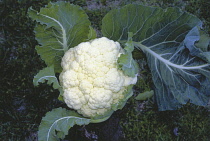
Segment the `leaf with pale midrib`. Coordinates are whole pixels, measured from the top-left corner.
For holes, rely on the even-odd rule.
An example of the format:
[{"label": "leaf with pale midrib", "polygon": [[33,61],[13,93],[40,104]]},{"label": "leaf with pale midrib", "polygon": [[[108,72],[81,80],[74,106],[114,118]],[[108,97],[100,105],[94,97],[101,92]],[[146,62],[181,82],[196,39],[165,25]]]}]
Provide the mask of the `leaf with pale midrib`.
[{"label": "leaf with pale midrib", "polygon": [[155,87],[155,98],[159,108],[159,110],[174,110],[189,102],[199,105],[204,106],[207,104],[210,97],[210,65],[207,57],[210,52],[209,51],[205,52],[196,48],[194,44],[200,39],[198,28],[202,24],[200,20],[194,16],[182,11],[177,8],[170,8],[164,9],[156,7],[150,7],[139,5],[127,5],[119,9],[115,9],[111,11],[103,18],[102,27],[102,31],[103,35],[115,41],[124,42],[127,40],[129,31],[133,33],[133,41],[135,47],[143,51],[146,55],[148,64],[151,70],[153,82]]},{"label": "leaf with pale midrib", "polygon": [[[59,82],[56,76],[55,77],[54,67],[52,66],[48,67],[47,67],[41,70],[37,73],[38,74],[34,76],[33,82],[34,86],[38,86],[40,82],[41,83],[44,83],[46,80],[48,85],[49,85],[53,84],[52,85],[54,89],[58,89],[60,93],[60,96],[63,94],[63,90],[59,83]],[[62,100],[61,97],[59,98],[61,99],[59,100]]]},{"label": "leaf with pale midrib", "polygon": [[[35,29],[36,39],[37,40],[39,44],[36,48],[36,49],[38,53],[48,66],[54,65],[55,71],[56,72],[61,72],[61,67],[60,65],[61,59],[65,51],[66,51],[71,47],[73,47],[84,41],[86,41],[89,37],[89,32],[90,20],[89,22],[88,17],[86,14],[79,6],[73,5],[67,2],[58,2],[54,3],[49,3],[45,8],[41,8],[40,12],[38,12],[30,8],[28,12],[29,16],[34,20],[37,21],[37,25]],[[96,35],[91,35],[94,36]]]},{"label": "leaf with pale midrib", "polygon": [[41,141],[57,141],[60,137],[60,139],[64,139],[65,135],[69,135],[68,134],[69,129],[75,125],[86,125],[90,123],[90,119],[85,118],[73,111],[67,110],[64,108],[57,108],[47,113],[45,117],[43,117],[39,127],[38,136],[38,140]]}]

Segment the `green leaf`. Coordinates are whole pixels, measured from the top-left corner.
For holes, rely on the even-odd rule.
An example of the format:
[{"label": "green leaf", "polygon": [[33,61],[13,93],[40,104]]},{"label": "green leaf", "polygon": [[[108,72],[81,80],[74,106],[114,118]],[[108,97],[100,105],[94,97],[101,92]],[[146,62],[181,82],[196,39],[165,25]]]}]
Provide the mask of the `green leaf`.
[{"label": "green leaf", "polygon": [[93,27],[90,26],[89,28],[90,28],[88,36],[88,41],[93,39],[97,38],[97,33],[96,32],[93,28]]},{"label": "green leaf", "polygon": [[62,108],[53,109],[53,110],[49,112],[48,111],[45,117],[43,117],[39,127],[38,136],[38,140],[41,141],[57,141],[60,137],[60,139],[64,139],[65,135],[69,134],[68,133],[68,130],[75,125],[86,125],[90,123],[90,119],[85,118],[76,113],[77,112],[67,110],[63,108]]},{"label": "green leaf", "polygon": [[49,3],[45,8],[41,8],[40,12],[38,12],[30,8],[28,12],[29,16],[34,20],[37,21],[37,25],[35,29],[36,39],[40,45],[36,47],[38,53],[48,66],[50,66],[54,65],[55,69],[55,72],[61,72],[61,67],[60,65],[61,59],[66,51],[70,48],[75,46],[84,41],[87,41],[89,34],[89,30],[90,22],[88,19],[88,17],[84,11],[79,6],[73,5],[67,2],[58,2],[54,3]]},{"label": "green leaf", "polygon": [[34,75],[33,83],[36,87],[37,85],[38,87],[39,83],[44,83],[47,79],[47,84],[51,85],[52,84],[53,84],[53,88],[55,89],[59,89],[61,86],[59,84],[58,80],[55,75],[54,68],[52,65],[51,67],[47,67],[39,71],[39,72],[35,77]]},{"label": "green leaf", "polygon": [[209,64],[210,62],[210,51],[206,52],[204,52],[200,53],[200,55],[203,59],[204,57],[204,61],[205,59]]},{"label": "green leaf", "polygon": [[208,35],[198,27],[195,27],[192,31],[191,29],[189,36],[186,36],[185,42],[186,46],[189,50],[191,55],[194,56],[196,56],[208,62],[209,64],[210,62],[210,39]]},{"label": "green leaf", "polygon": [[148,91],[138,94],[138,97],[137,95],[135,99],[138,100],[146,100],[150,98],[154,95],[154,91],[152,90],[150,91]]},{"label": "green leaf", "polygon": [[[164,41],[166,37],[170,40],[176,39],[177,36],[180,35],[176,40],[182,40],[189,30],[196,26],[201,24],[201,21],[197,18],[187,13],[183,12],[178,8],[170,8],[164,9],[157,7],[150,7],[141,5],[137,5],[129,4],[119,9],[115,9],[108,12],[102,20],[102,34],[108,38],[117,41],[126,41],[128,37],[129,32],[133,33],[133,38],[132,36],[133,41],[142,42],[147,42],[152,41],[152,43],[159,43]],[[181,31],[183,33],[180,36]]]},{"label": "green leaf", "polygon": [[130,77],[135,77],[135,76],[138,72],[139,69],[138,66],[137,62],[133,59],[132,52],[134,49],[134,45],[132,39],[132,33],[130,33],[128,39],[128,40],[125,44],[125,45],[124,49],[125,53],[120,55],[120,57],[118,59],[118,63],[124,74]]},{"label": "green leaf", "polygon": [[63,91],[63,90],[59,83],[59,82],[56,76],[55,75],[54,68],[52,65],[51,67],[47,67],[39,71],[39,73],[35,76],[34,77],[33,82],[34,86],[38,86],[40,82],[41,83],[45,83],[43,82],[47,81],[47,84],[49,85],[53,84],[52,85],[54,89],[58,89],[60,93],[59,97],[57,98],[61,101],[65,101],[62,99]]},{"label": "green leaf", "polygon": [[201,49],[202,51],[206,52],[210,50],[210,38],[204,31],[200,30],[199,29],[200,37],[200,38],[198,42],[196,43],[195,44],[196,47]]},{"label": "green leaf", "polygon": [[63,98],[63,90],[62,93],[59,94],[58,99],[59,100],[63,102],[65,102]]},{"label": "green leaf", "polygon": [[91,123],[98,123],[103,122],[110,118],[110,117],[113,113],[115,111],[112,110],[110,110],[108,111],[102,115],[94,116],[96,117],[91,118]]},{"label": "green leaf", "polygon": [[200,30],[199,29],[200,37],[200,38],[198,42],[196,43],[195,44],[195,45],[197,48],[203,50],[201,51],[196,51],[198,50],[194,51],[199,53],[198,56],[202,58],[208,62],[209,64],[210,62],[210,38],[204,31]]},{"label": "green leaf", "polygon": [[[130,4],[118,9],[111,10],[103,19],[102,24],[102,30],[103,36],[119,42],[126,42],[130,32],[134,33],[133,34],[132,40],[135,47],[146,54],[148,65],[150,68],[154,85],[155,99],[158,105],[159,110],[175,110],[188,102],[202,106],[206,106],[210,98],[210,76],[209,51],[205,52],[195,46],[195,42],[202,41],[197,27],[201,27],[202,23],[199,19],[192,15],[182,11],[177,8],[170,8],[164,9],[157,7],[151,7],[139,5],[134,5]],[[206,44],[202,44],[203,48],[206,48]]]}]

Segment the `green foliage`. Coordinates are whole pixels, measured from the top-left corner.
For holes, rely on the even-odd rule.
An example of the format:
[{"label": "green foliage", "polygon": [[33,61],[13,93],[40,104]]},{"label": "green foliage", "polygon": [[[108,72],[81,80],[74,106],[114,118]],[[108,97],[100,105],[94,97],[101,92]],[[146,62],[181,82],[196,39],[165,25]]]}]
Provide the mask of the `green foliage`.
[{"label": "green foliage", "polygon": [[45,117],[43,117],[39,127],[38,137],[39,141],[57,141],[60,137],[60,139],[64,139],[65,135],[69,134],[68,133],[68,130],[76,124],[79,125],[86,125],[90,123],[90,119],[87,119],[81,116],[75,112],[70,110],[67,110],[63,108],[56,108],[58,109],[53,109],[53,110],[47,113]]},{"label": "green foliage", "polygon": [[[38,86],[40,87],[34,87],[32,81],[33,77],[38,71],[46,66],[37,54],[37,53],[34,47],[38,44],[33,33],[34,23],[27,15],[28,8],[32,6],[38,12],[42,6],[43,8],[50,0],[0,0],[0,5],[0,40],[1,38],[0,45],[0,93],[1,93],[0,102],[1,107],[0,113],[3,117],[0,122],[1,125],[0,130],[0,140],[10,140],[14,141],[23,140],[37,140],[37,132],[41,119],[47,112],[56,107],[65,106],[57,100],[58,95],[58,91],[49,86],[45,83]],[[186,136],[186,141],[191,135],[191,140],[205,140],[205,136],[208,137],[209,131],[208,124],[205,119],[210,117],[207,115],[208,111],[202,112],[203,108],[191,109],[189,108],[185,113],[181,115],[186,124],[179,124],[184,128],[178,128],[180,132]],[[205,0],[138,0],[139,3],[151,6],[172,7],[177,6],[191,13],[195,14],[204,21],[205,27],[209,32],[210,22],[209,13],[210,6],[209,1]],[[104,136],[105,140],[111,140],[106,138],[115,133],[117,129],[113,128],[117,118],[113,119],[100,124],[94,124],[89,128],[91,126],[82,127],[78,126],[70,129],[70,133],[76,133],[74,134],[69,134],[69,140],[77,140],[78,138],[82,140],[90,140],[85,136],[88,130],[89,133],[95,132],[96,133],[91,135],[99,135],[98,137]],[[69,2],[83,6],[94,28],[97,29],[97,34],[101,35],[98,31],[101,27],[101,20],[111,7],[107,2],[105,7],[95,10],[86,10],[86,0],[66,0]],[[145,63],[143,53],[137,52],[134,54],[134,58],[142,59],[143,61],[139,61],[140,65],[144,64],[145,65],[141,71],[140,77],[144,79],[135,87],[139,92],[142,92],[149,87],[143,87],[144,84],[151,87],[151,76],[148,76],[149,71]],[[128,0],[124,1],[121,1],[121,5],[126,2],[129,4],[136,1],[134,0]],[[127,113],[133,106],[132,104],[125,112]],[[201,138],[199,139],[192,139],[195,135]],[[194,119],[191,125],[188,121],[194,118]],[[177,123],[176,117],[172,116],[171,117]],[[199,128],[188,128],[191,126],[196,126]],[[129,133],[125,131],[125,133],[126,138]],[[119,116],[123,117],[124,116],[121,112]],[[168,130],[164,133],[167,137]],[[168,128],[171,132],[174,128]],[[170,125],[168,121],[165,126]],[[153,122],[153,120],[148,121],[149,123]],[[163,114],[168,115],[165,111]],[[200,117],[198,121],[196,117]],[[119,8],[119,5],[114,6]],[[51,2],[58,0],[51,0]],[[105,0],[108,2],[112,0]],[[101,132],[107,132],[105,134]],[[93,141],[96,138],[92,138]],[[163,119],[162,117],[159,121]]]},{"label": "green foliage", "polygon": [[124,51],[126,52],[123,54],[121,54],[117,61],[118,61],[118,63],[124,74],[130,77],[135,77],[138,73],[138,66],[137,62],[133,59],[132,53],[134,49],[134,45],[132,40],[132,36],[133,36],[131,32],[128,36],[128,40],[125,44]]},{"label": "green foliage", "polygon": [[59,84],[58,80],[55,75],[54,71],[54,67],[52,65],[51,67],[47,67],[42,70],[40,70],[38,74],[35,76],[34,75],[33,83],[36,87],[37,85],[38,87],[39,83],[44,83],[47,79],[47,83],[48,85],[53,84],[53,88],[55,89],[59,89],[61,86]]},{"label": "green foliage", "polygon": [[62,95],[63,97],[63,90],[59,83],[59,82],[56,76],[54,71],[54,67],[52,66],[48,67],[47,67],[39,71],[39,73],[35,76],[34,77],[33,82],[34,86],[38,86],[40,82],[41,83],[45,83],[47,80],[47,84],[50,85],[52,84],[52,87],[55,89],[59,90],[60,94],[58,98],[60,101],[64,101]]},{"label": "green foliage", "polygon": [[40,12],[34,11],[36,10],[30,9],[28,10],[29,15],[33,20],[37,21],[37,25],[35,29],[36,39],[39,43],[40,45],[36,46],[36,49],[38,53],[48,66],[54,66],[55,72],[56,72],[60,73],[62,69],[60,65],[61,63],[61,59],[66,51],[70,48],[75,46],[82,42],[86,41],[88,38],[89,29],[90,23],[87,16],[83,10],[78,6],[69,4],[70,3],[64,2],[58,2],[56,3],[49,3],[46,7],[41,9]]},{"label": "green foliage", "polygon": [[[45,8],[41,8],[39,13],[33,9],[29,9],[28,14],[33,20],[37,21],[37,25],[35,28],[36,39],[40,45],[36,47],[37,52],[46,63],[48,67],[42,70],[35,76],[33,81],[35,86],[37,86],[41,83],[45,82],[46,79],[48,84],[52,84],[53,88],[60,90],[62,95],[62,88],[59,84],[54,72],[60,73],[61,66],[60,66],[63,55],[68,49],[76,45],[89,39],[92,39],[96,37],[96,33],[94,29],[90,27],[90,23],[87,16],[81,8],[75,5],[72,5],[66,2],[57,2],[55,3],[49,3]],[[132,33],[130,33],[128,40],[125,44],[125,53],[119,59],[119,65],[121,66],[124,73],[129,76],[134,77],[138,74],[138,67],[137,63],[133,60],[132,56],[132,52],[134,48],[132,41]],[[55,130],[59,131],[58,137],[55,137],[54,126],[52,135],[51,131],[52,126],[46,125],[44,121],[47,121],[48,117],[50,121],[51,116],[55,117],[55,112],[61,113],[63,111],[59,109],[48,113],[46,117],[42,119],[39,130],[38,135],[41,140],[54,140],[57,138],[61,138],[63,139],[67,133],[70,127],[60,130],[61,126],[59,129],[55,128]],[[123,93],[124,97],[121,101],[117,103],[112,105],[111,109],[102,115],[92,117],[90,122],[95,123],[102,122],[106,120],[111,116],[113,112],[124,107],[128,99],[132,96],[133,92],[132,89],[133,85],[129,85]],[[62,125],[64,125],[56,120],[56,127]],[[60,114],[59,119],[67,118],[61,116],[68,116]],[[71,121],[67,124],[72,124],[72,126],[77,123]],[[46,130],[50,130],[48,133]],[[59,135],[62,134],[62,136]]]},{"label": "green foliage", "polygon": [[154,95],[154,91],[152,90],[150,91],[148,91],[141,93],[138,94],[135,99],[138,100],[146,100],[150,98]]},{"label": "green foliage", "polygon": [[95,29],[94,31],[94,28],[91,26],[88,27],[90,28],[87,41],[97,38],[97,34]]},{"label": "green foliage", "polygon": [[[199,26],[202,22],[197,18],[184,12],[180,11],[180,9],[176,8],[168,8],[164,10],[164,9],[157,7],[151,7],[140,5],[134,5],[130,4],[118,9],[114,9],[107,13],[105,17],[103,18],[102,23],[102,31],[103,35],[111,39],[116,41],[127,40],[129,32],[133,33],[133,38],[132,36],[133,41],[139,42],[144,41],[145,43],[149,40],[156,40],[156,43],[159,43],[164,41],[165,37],[170,36],[168,40],[173,40],[175,36],[179,35],[181,31],[185,32],[187,32],[177,39],[178,41],[183,40],[185,36],[189,30],[196,26]],[[176,33],[174,30],[180,26],[183,24],[185,25],[181,28],[176,30]],[[161,39],[159,31],[163,34],[164,34],[162,38],[163,39]],[[185,24],[188,19],[190,23],[191,24]],[[169,31],[173,32],[173,34],[171,34],[165,32]],[[157,35],[155,36],[152,35],[156,33]],[[177,23],[176,23],[172,21],[177,21]],[[170,26],[168,25],[166,24],[170,24]],[[151,44],[151,45],[155,44],[155,43]],[[180,18],[178,17],[183,16]]]},{"label": "green foliage", "polygon": [[[185,104],[189,101],[197,105],[204,106],[208,103],[209,99],[210,83],[210,79],[209,75],[210,71],[210,65],[208,61],[207,62],[203,61],[203,58],[209,59],[209,50],[205,51],[198,50],[193,44],[201,38],[197,27],[200,27],[202,23],[198,18],[185,12],[184,12],[177,8],[170,8],[164,9],[157,7],[151,7],[140,5],[129,4],[119,9],[114,9],[106,14],[102,21],[102,34],[110,39],[123,42],[129,38],[129,33],[133,33],[132,40],[126,48],[133,50],[132,47],[134,46],[145,53],[147,58],[147,63],[150,68],[154,85],[155,97],[158,107],[160,111],[169,110],[175,110]],[[131,63],[132,61],[124,62],[130,59],[125,55],[120,58],[124,66],[136,66]],[[210,41],[206,40],[205,41],[208,45]]]},{"label": "green foliage", "polygon": [[208,52],[206,51],[210,50],[210,39],[209,35],[208,35],[203,31],[201,30],[199,31],[200,35],[200,39],[196,44],[195,42],[195,46],[205,52]]}]

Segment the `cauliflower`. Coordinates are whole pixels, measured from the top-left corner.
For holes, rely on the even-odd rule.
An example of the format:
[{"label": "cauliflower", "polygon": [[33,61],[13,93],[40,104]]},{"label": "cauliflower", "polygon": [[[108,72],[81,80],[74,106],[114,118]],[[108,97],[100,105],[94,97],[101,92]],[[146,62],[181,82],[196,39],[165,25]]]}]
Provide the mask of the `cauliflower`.
[{"label": "cauliflower", "polygon": [[123,74],[122,70],[119,69],[117,61],[119,56],[124,53],[124,51],[118,42],[115,42],[105,37],[95,39],[89,42],[82,42],[77,46],[68,50],[65,54],[62,59],[61,65],[63,69],[59,77],[61,85],[64,91],[63,98],[68,107],[75,109],[79,113],[86,117],[94,117],[98,115],[102,115],[111,110],[112,110],[112,105],[118,103],[123,99],[128,87],[129,86],[136,83],[137,79],[137,76],[133,77],[129,77]]}]

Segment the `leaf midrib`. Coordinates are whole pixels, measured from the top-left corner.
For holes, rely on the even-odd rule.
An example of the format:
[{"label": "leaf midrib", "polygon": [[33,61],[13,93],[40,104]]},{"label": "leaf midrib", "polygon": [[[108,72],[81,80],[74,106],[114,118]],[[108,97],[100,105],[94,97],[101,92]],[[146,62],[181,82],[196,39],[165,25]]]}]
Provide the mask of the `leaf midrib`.
[{"label": "leaf midrib", "polygon": [[74,118],[78,120],[85,120],[83,119],[87,120],[87,119],[73,116],[66,116],[68,117],[64,117],[60,118],[53,122],[53,123],[50,127],[47,134],[47,141],[49,141],[50,135],[51,130],[56,123],[57,125],[57,121],[58,122],[61,120],[67,119],[67,120],[71,118]]},{"label": "leaf midrib", "polygon": [[190,70],[201,69],[205,67],[209,66],[209,64],[205,64],[196,66],[187,66],[175,64],[164,58],[159,54],[158,54],[152,50],[148,47],[140,43],[136,42],[134,42],[135,48],[136,46],[139,50],[139,47],[143,52],[147,53],[146,52],[158,59],[158,60],[168,66],[169,66],[182,70]]},{"label": "leaf midrib", "polygon": [[39,13],[39,15],[40,15],[52,20],[57,23],[60,27],[62,32],[62,36],[63,42],[61,44],[63,47],[64,52],[66,52],[68,49],[67,40],[66,31],[62,24],[57,20],[49,16],[42,14]]}]

